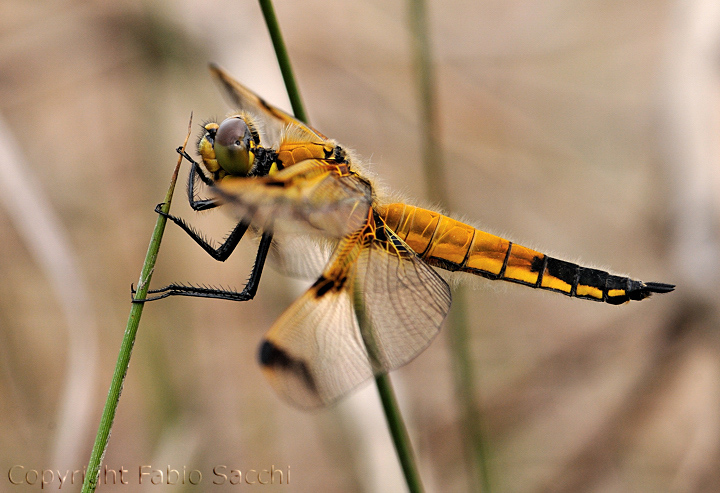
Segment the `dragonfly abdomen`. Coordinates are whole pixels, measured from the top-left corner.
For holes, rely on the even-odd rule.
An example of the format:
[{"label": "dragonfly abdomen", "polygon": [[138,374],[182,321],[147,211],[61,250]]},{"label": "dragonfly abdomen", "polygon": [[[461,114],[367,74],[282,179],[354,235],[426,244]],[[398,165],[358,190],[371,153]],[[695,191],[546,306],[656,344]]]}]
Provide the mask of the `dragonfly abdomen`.
[{"label": "dragonfly abdomen", "polygon": [[461,271],[496,280],[505,280],[536,288],[558,292],[568,296],[619,304],[632,300],[641,300],[656,292],[660,293],[674,290],[674,286],[660,283],[645,283],[599,270],[580,266],[570,262],[559,260],[497,236],[479,230],[436,212],[399,203],[387,205],[382,216],[389,227],[429,264],[450,271]]}]

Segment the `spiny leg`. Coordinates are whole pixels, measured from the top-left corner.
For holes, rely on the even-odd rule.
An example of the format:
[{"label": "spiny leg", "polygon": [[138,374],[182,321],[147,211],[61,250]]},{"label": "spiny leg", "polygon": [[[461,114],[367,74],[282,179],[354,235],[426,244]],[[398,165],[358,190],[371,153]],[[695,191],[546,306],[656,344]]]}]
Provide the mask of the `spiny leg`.
[{"label": "spiny leg", "polygon": [[[148,294],[158,294],[140,301],[134,299],[135,289],[131,286],[134,302],[142,302],[160,299],[175,295],[190,296],[223,299],[234,301],[246,301],[252,299],[256,293],[270,246],[272,242],[272,233],[266,231],[262,236],[251,274],[246,285],[241,292],[202,286],[185,285],[174,283],[159,289],[148,291]],[[157,204],[155,211],[175,223],[212,257],[219,261],[225,261],[235,249],[249,227],[249,221],[240,221],[230,233],[222,244],[216,248],[207,241],[200,233],[190,226],[181,218],[162,212],[161,208],[162,204]],[[200,180],[207,186],[214,186],[213,180],[205,175],[198,163],[181,148],[176,151],[192,164],[187,190],[189,203],[194,210],[198,211],[212,209],[222,204],[217,199],[196,199],[195,188]]]},{"label": "spiny leg", "polygon": [[[272,241],[272,233],[266,231],[262,236],[254,264],[249,278],[245,286],[241,292],[219,288],[200,286],[186,285],[174,283],[159,289],[153,290],[149,290],[147,294],[156,295],[142,300],[137,300],[133,299],[133,302],[140,302],[153,301],[171,296],[186,296],[221,299],[232,301],[247,301],[253,299],[257,291],[264,266]],[[133,297],[136,291],[131,287]]]},{"label": "spiny leg", "polygon": [[248,221],[240,221],[230,233],[219,247],[216,248],[205,239],[200,233],[190,226],[181,218],[162,212],[161,208],[163,204],[156,205],[155,211],[173,222],[177,225],[212,257],[216,260],[221,261],[225,261],[231,254],[237,246],[250,225]]},{"label": "spiny leg", "polygon": [[180,154],[192,165],[188,181],[187,190],[188,200],[190,205],[193,210],[198,211],[208,210],[216,207],[222,204],[216,198],[196,198],[196,189],[200,181],[209,187],[214,186],[214,181],[206,175],[200,166],[189,154],[179,147],[176,151]]}]

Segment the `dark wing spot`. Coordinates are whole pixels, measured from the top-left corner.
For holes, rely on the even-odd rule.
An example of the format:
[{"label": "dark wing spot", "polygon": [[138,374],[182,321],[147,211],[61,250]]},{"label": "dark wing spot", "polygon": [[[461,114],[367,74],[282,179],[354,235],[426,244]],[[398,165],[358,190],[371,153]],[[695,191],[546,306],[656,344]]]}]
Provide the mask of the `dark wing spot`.
[{"label": "dark wing spot", "polygon": [[347,277],[343,277],[336,279],[332,279],[321,276],[313,285],[311,289],[316,289],[315,296],[316,298],[320,298],[330,291],[338,291],[342,289],[347,280]]},{"label": "dark wing spot", "polygon": [[304,362],[294,359],[283,350],[268,340],[264,340],[261,344],[258,355],[260,364],[265,367],[287,372],[293,374],[301,379],[306,386],[315,393],[317,393],[317,388],[310,372],[307,366]]},{"label": "dark wing spot", "polygon": [[272,114],[276,114],[275,109],[264,99],[258,96],[257,95],[259,104]]}]

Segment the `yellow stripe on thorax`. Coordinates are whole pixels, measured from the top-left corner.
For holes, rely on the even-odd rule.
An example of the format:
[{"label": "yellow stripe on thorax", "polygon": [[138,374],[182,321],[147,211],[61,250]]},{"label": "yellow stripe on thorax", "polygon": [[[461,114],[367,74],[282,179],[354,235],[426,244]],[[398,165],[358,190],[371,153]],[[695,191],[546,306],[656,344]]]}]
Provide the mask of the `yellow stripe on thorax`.
[{"label": "yellow stripe on thorax", "polygon": [[329,142],[290,141],[287,140],[282,142],[277,151],[278,158],[284,167],[291,166],[307,159],[325,159],[332,156],[335,146]]}]

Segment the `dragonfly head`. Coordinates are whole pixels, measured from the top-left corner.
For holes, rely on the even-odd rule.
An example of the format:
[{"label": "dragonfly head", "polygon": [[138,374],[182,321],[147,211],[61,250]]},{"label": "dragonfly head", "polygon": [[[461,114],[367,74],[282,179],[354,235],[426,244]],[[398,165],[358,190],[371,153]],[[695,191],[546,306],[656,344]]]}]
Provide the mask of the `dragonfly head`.
[{"label": "dragonfly head", "polygon": [[214,146],[215,137],[219,126],[216,122],[209,122],[203,125],[203,133],[198,140],[196,148],[202,159],[204,165],[207,170],[214,175],[220,170],[220,168],[215,157]]},{"label": "dragonfly head", "polygon": [[217,129],[214,144],[214,150],[218,165],[229,175],[238,176],[247,176],[253,164],[254,158],[254,150],[257,144],[251,129],[242,117],[238,116],[233,116],[223,121]]}]

